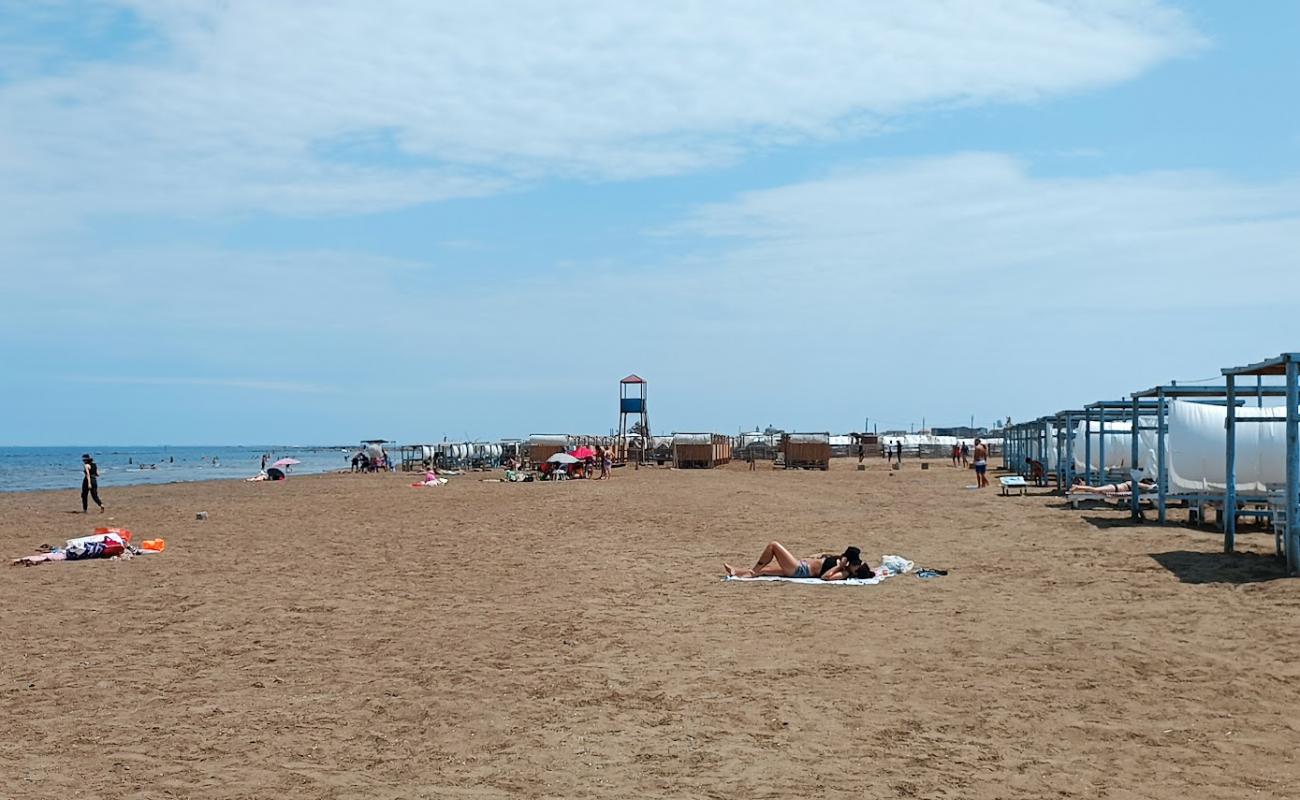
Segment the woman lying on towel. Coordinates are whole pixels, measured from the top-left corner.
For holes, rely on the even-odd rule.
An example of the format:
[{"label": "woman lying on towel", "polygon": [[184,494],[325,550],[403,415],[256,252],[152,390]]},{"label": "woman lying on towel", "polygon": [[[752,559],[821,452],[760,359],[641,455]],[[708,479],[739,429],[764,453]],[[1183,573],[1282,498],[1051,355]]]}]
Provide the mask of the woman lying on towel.
[{"label": "woman lying on towel", "polygon": [[874,574],[869,565],[861,561],[859,547],[848,547],[841,555],[822,553],[802,559],[797,558],[779,542],[773,541],[767,545],[752,569],[739,569],[724,563],[724,569],[729,577],[748,577],[779,576],[797,578],[819,578],[825,581],[845,580],[852,578],[872,578]]},{"label": "woman lying on towel", "polygon": [[[1077,477],[1069,490],[1071,494],[1078,493],[1103,495],[1128,494],[1133,491],[1133,481],[1126,481],[1114,484],[1106,484],[1098,486],[1088,486],[1082,477]],[[1150,492],[1155,490],[1156,484],[1154,480],[1147,478],[1143,478],[1138,482],[1139,490],[1143,492]]]}]

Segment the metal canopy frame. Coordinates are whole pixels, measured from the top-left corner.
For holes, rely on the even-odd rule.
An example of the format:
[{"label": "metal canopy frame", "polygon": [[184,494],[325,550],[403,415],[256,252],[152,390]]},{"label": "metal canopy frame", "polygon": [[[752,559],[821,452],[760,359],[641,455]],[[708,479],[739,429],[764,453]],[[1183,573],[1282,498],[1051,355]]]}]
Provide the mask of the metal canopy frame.
[{"label": "metal canopy frame", "polygon": [[[1164,524],[1167,520],[1168,474],[1165,440],[1167,429],[1166,417],[1168,409],[1168,402],[1173,399],[1190,399],[1195,402],[1223,404],[1234,408],[1244,403],[1243,397],[1255,397],[1261,405],[1264,397],[1278,397],[1286,395],[1282,387],[1266,386],[1259,381],[1255,387],[1242,387],[1232,398],[1227,384],[1205,385],[1182,385],[1175,383],[1153,387],[1130,395],[1135,401],[1155,397],[1157,405],[1157,471],[1156,475],[1158,522]],[[1227,491],[1222,494],[1199,494],[1194,496],[1204,499],[1222,499],[1225,504],[1225,519],[1231,515],[1226,514]],[[1141,516],[1136,498],[1130,509],[1135,520]],[[1135,430],[1134,437],[1140,436],[1139,432]],[[1235,506],[1235,486],[1233,493]]]},{"label": "metal canopy frame", "polygon": [[1277,422],[1276,418],[1260,416],[1237,416],[1234,400],[1239,391],[1236,382],[1239,377],[1256,377],[1256,391],[1262,391],[1262,377],[1267,376],[1283,376],[1285,381],[1284,386],[1271,388],[1283,390],[1286,401],[1285,425],[1286,437],[1286,480],[1282,503],[1285,510],[1285,526],[1282,539],[1288,574],[1292,576],[1300,575],[1300,353],[1283,353],[1277,357],[1245,366],[1222,369],[1228,403],[1226,422],[1226,445],[1224,551],[1231,552],[1235,547],[1236,459],[1236,422]]},{"label": "metal canopy frame", "polygon": [[1045,457],[1050,437],[1050,426],[1054,417],[1049,416],[1011,425],[1004,429],[1003,446],[1003,469],[1009,471],[1013,471],[1022,476],[1029,477],[1030,471],[1025,459],[1035,457],[1041,462]]},{"label": "metal canopy frame", "polygon": [[[1138,400],[1127,399],[1096,401],[1085,406],[1085,480],[1091,484],[1092,479],[1091,458],[1091,421],[1095,415],[1098,425],[1098,461],[1097,478],[1100,482],[1105,479],[1107,471],[1106,462],[1106,423],[1123,420],[1131,423],[1131,431],[1137,428],[1143,411],[1149,412],[1145,416],[1150,416],[1157,411],[1157,404],[1154,400],[1145,402]],[[1135,433],[1130,456],[1130,470],[1137,469],[1139,450]]]}]

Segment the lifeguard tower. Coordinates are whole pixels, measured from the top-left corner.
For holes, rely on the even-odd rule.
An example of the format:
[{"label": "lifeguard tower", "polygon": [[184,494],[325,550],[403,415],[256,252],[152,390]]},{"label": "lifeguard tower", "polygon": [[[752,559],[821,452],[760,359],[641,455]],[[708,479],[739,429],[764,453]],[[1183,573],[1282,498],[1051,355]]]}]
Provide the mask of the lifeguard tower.
[{"label": "lifeguard tower", "polygon": [[620,406],[619,447],[624,461],[629,460],[628,437],[628,417],[640,418],[633,423],[634,429],[638,420],[642,437],[637,456],[637,463],[644,461],[646,452],[652,443],[648,421],[646,394],[647,381],[632,373],[620,381]]}]

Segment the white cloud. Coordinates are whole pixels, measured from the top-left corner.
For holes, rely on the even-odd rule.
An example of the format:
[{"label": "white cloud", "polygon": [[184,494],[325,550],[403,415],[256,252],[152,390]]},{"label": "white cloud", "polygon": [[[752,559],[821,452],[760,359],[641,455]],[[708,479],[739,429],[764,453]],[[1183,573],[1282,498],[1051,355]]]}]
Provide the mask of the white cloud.
[{"label": "white cloud", "polygon": [[[1300,234],[1300,182],[1251,182],[1205,172],[1161,172],[1082,178],[1036,176],[1029,164],[1002,154],[973,154],[861,164],[815,180],[739,194],[730,201],[698,207],[659,238],[656,261],[631,264],[616,257],[564,266],[538,260],[488,283],[458,274],[454,265],[336,252],[271,253],[138,247],[100,253],[74,248],[30,272],[0,273],[10,332],[0,349],[16,377],[62,364],[106,374],[282,382],[394,397],[384,413],[475,419],[484,431],[521,417],[521,403],[548,420],[549,406],[564,407],[578,426],[607,418],[606,385],[632,369],[656,382],[656,423],[727,430],[739,421],[823,427],[861,419],[863,407],[885,419],[1023,416],[1258,359],[1285,349],[1300,279],[1293,261]],[[573,386],[580,405],[540,403],[523,388],[558,384]],[[809,393],[808,385],[830,374],[834,388]],[[1144,349],[1138,359],[1122,354],[1136,336]],[[1069,344],[1084,344],[1087,358],[1068,354]],[[797,422],[780,416],[793,407],[805,415]],[[987,385],[988,396],[965,391]]]},{"label": "white cloud", "polygon": [[203,213],[265,211],[307,215],[379,210],[444,198],[497,191],[510,182],[554,175],[618,178],[688,171],[734,159],[752,148],[856,135],[910,111],[940,104],[1016,102],[1123,81],[1202,42],[1179,13],[1155,2],[1082,4],[1041,0],[956,0],[941,4],[826,2],[797,4],[724,1],[709,3],[432,3],[404,0],[377,3],[149,2],[134,4],[146,30],[158,38],[120,62],[79,63],[0,87],[0,182],[23,193],[0,200],[0,208],[35,209],[24,224],[100,211]]},{"label": "white cloud", "polygon": [[1269,296],[1300,290],[1300,274],[1293,269],[1295,243],[1300,241],[1300,184],[1293,180],[1257,185],[1202,172],[1164,172],[1092,178],[1039,178],[1019,161],[999,154],[976,154],[875,164],[823,179],[745,194],[730,202],[701,207],[669,233],[714,238],[732,244],[710,269],[694,264],[681,280],[744,288],[739,296],[762,294],[813,306],[829,297],[871,297],[877,303],[946,302],[1023,310],[1157,308],[1185,305],[1217,308],[1260,304],[1262,286]]}]

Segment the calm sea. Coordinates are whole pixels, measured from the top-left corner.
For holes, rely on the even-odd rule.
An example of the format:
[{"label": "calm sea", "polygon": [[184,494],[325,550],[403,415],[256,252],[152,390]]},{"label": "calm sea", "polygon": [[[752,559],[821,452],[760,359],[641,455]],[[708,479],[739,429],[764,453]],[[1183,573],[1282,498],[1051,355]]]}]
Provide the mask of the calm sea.
[{"label": "calm sea", "polygon": [[268,464],[282,458],[293,458],[302,462],[290,468],[289,475],[320,473],[350,468],[350,458],[356,447],[220,446],[203,447],[134,446],[97,448],[47,447],[22,447],[0,448],[0,491],[17,491],[64,488],[79,491],[82,477],[81,455],[89,451],[99,466],[101,494],[116,486],[202,480],[247,478],[259,472],[262,454],[269,455]]}]

